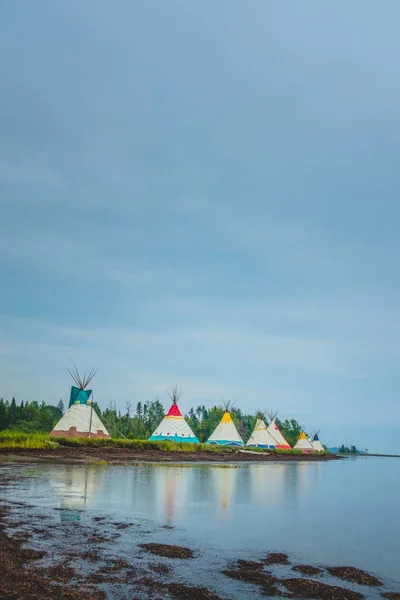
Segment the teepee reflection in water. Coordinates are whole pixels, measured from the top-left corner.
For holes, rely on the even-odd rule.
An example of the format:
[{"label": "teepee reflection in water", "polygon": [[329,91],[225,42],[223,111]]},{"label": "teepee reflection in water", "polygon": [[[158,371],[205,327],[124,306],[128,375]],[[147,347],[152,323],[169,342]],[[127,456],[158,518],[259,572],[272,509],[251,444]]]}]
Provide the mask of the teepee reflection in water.
[{"label": "teepee reflection in water", "polygon": [[227,518],[229,514],[235,496],[237,479],[237,471],[238,467],[225,465],[220,467],[213,467],[212,471],[218,506],[221,514],[223,518]]},{"label": "teepee reflection in water", "polygon": [[285,465],[281,464],[273,464],[255,464],[250,467],[251,473],[250,482],[252,494],[252,501],[258,506],[267,506],[274,507],[282,505],[284,493],[284,471]]},{"label": "teepee reflection in water", "polygon": [[68,465],[59,469],[52,474],[51,485],[55,490],[56,494],[60,500],[60,518],[61,522],[77,521],[81,520],[82,514],[92,503],[96,491],[99,487],[103,475],[100,469],[90,466],[85,466]]},{"label": "teepee reflection in water", "polygon": [[159,465],[154,467],[153,475],[156,477],[156,511],[160,519],[165,521],[166,525],[173,526],[179,519],[179,513],[184,507],[187,501],[188,479],[190,476],[190,470],[181,466],[175,466]]}]

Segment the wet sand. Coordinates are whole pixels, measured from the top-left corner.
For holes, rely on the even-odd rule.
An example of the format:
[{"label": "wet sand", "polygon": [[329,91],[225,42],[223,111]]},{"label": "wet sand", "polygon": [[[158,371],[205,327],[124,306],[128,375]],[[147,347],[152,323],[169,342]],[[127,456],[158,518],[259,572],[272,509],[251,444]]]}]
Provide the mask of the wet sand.
[{"label": "wet sand", "polygon": [[20,460],[47,462],[56,464],[65,463],[87,463],[91,461],[105,461],[111,464],[124,464],[149,462],[168,463],[191,462],[263,462],[280,461],[278,462],[321,461],[339,460],[343,458],[333,454],[328,455],[296,454],[281,454],[271,451],[260,453],[239,449],[231,452],[217,451],[184,452],[180,451],[139,450],[103,446],[95,448],[81,447],[60,447],[53,450],[17,449],[12,451],[0,449],[0,461],[13,459]]},{"label": "wet sand", "polygon": [[[132,521],[118,522],[107,516],[86,514],[86,519],[77,523],[74,519],[74,511],[64,511],[64,520],[60,516],[60,509],[48,509],[38,514],[29,503],[6,494],[24,478],[26,469],[17,467],[13,473],[0,467],[0,600],[45,600],[49,599],[72,600],[84,597],[89,600],[110,598],[192,600],[226,600],[236,598],[308,598],[332,600],[357,600],[361,598],[398,598],[399,591],[389,589],[373,575],[350,566],[299,565],[292,562],[289,554],[267,551],[255,560],[226,558],[223,568],[213,561],[213,557],[196,549],[163,543],[144,543],[147,535],[157,538],[163,527],[153,525],[153,531],[147,531],[149,524],[142,525]],[[205,561],[206,569],[195,571],[199,561]],[[121,543],[122,536],[128,534],[129,547]],[[177,568],[184,565],[184,571]]]}]

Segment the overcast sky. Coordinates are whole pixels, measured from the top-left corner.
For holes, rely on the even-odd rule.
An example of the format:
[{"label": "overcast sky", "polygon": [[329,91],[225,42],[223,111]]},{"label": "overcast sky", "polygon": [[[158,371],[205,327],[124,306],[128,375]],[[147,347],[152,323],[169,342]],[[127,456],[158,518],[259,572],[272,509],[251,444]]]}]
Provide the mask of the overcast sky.
[{"label": "overcast sky", "polygon": [[68,399],[70,380],[65,368],[72,357],[80,369],[100,368],[92,389],[103,410],[113,399],[122,410],[127,397],[134,404],[158,397],[168,406],[165,388],[177,381],[183,390],[181,409],[185,412],[200,402],[210,406],[229,396],[244,412],[272,406],[280,409],[280,417],[294,417],[309,429],[320,428],[322,442],[332,446],[344,442],[379,451],[397,450],[400,424],[400,274],[399,263],[400,35],[400,3],[396,0],[353,1],[185,0],[84,0],[2,0],[0,10],[0,397],[55,402]]}]

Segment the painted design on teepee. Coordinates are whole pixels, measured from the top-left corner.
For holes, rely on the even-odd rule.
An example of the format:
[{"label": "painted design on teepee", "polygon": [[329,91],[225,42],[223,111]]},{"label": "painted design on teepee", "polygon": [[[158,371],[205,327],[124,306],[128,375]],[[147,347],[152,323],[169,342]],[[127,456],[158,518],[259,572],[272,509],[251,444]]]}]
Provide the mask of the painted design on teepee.
[{"label": "painted design on teepee", "polygon": [[270,449],[276,449],[276,443],[269,432],[265,424],[264,419],[263,413],[260,411],[258,411],[258,417],[253,431],[246,445],[252,447],[256,447]]},{"label": "painted design on teepee", "polygon": [[88,375],[84,374],[82,379],[75,364],[73,362],[73,370],[67,369],[77,386],[71,386],[69,406],[67,411],[49,434],[53,437],[78,437],[109,438],[110,436],[94,409],[90,397],[93,391],[86,389],[98,371],[92,368]]},{"label": "painted design on teepee", "polygon": [[168,412],[164,418],[149,439],[149,441],[173,441],[180,442],[199,443],[199,441],[182,415],[180,411],[177,403],[183,392],[175,385],[173,388],[171,393],[167,390],[168,394],[172,400],[172,404]]},{"label": "painted design on teepee", "polygon": [[303,452],[310,452],[314,451],[313,445],[312,444],[305,433],[301,432],[298,440],[295,446],[294,445],[294,449],[300,450]]},{"label": "painted design on teepee", "polygon": [[223,410],[225,411],[220,422],[214,431],[210,436],[206,443],[208,444],[238,446],[244,446],[244,442],[238,432],[230,414],[233,404],[232,402],[223,400],[222,403]]},{"label": "painted design on teepee", "polygon": [[270,423],[267,429],[270,434],[274,440],[276,445],[276,449],[291,449],[291,447],[282,434],[276,422],[276,419],[278,414],[277,410],[271,409],[267,411],[267,415]]},{"label": "painted design on teepee", "polygon": [[312,440],[311,442],[314,449],[315,450],[319,452],[325,451],[325,449],[319,439],[319,430],[315,432],[316,433],[312,436]]}]

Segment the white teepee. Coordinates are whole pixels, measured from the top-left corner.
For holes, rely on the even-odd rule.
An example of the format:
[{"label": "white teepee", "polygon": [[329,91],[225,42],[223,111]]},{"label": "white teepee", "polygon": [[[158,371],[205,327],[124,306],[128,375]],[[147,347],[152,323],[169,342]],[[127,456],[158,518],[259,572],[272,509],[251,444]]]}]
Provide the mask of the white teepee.
[{"label": "white teepee", "polygon": [[58,423],[54,427],[50,434],[53,437],[99,437],[108,438],[111,437],[90,403],[85,405],[72,405]]},{"label": "white teepee", "polygon": [[305,433],[303,432],[302,431],[297,442],[295,446],[294,445],[294,449],[303,451],[304,452],[310,452],[314,451],[314,448],[312,444]]},{"label": "white teepee", "polygon": [[270,421],[270,423],[267,429],[271,436],[274,440],[277,449],[285,449],[290,450],[291,448],[290,444],[286,440],[282,434],[276,422],[276,418],[278,413],[279,412],[272,410],[267,411],[267,415]]},{"label": "white teepee", "polygon": [[[275,449],[276,447],[276,443],[269,432],[265,424],[263,418],[257,418],[256,424],[254,429],[246,445],[251,447],[255,447]],[[260,417],[262,416],[260,411]]]},{"label": "white teepee", "polygon": [[69,408],[50,433],[51,437],[80,437],[109,438],[110,436],[94,409],[90,397],[93,391],[86,389],[92,379],[95,375],[97,371],[92,369],[88,375],[81,378],[76,366],[74,364],[72,371],[68,370],[77,386],[71,386]]},{"label": "white teepee", "polygon": [[230,401],[223,401],[223,407],[225,411],[220,422],[206,442],[208,444],[222,445],[239,446],[244,446],[244,442],[238,432],[229,412],[233,405]]},{"label": "white teepee", "polygon": [[312,437],[312,442],[311,442],[314,449],[315,450],[319,452],[325,451],[325,449],[319,439],[319,429]]},{"label": "white teepee", "polygon": [[148,441],[174,441],[179,442],[200,443],[181,413],[177,403],[183,392],[175,385],[171,393],[167,392],[173,402],[168,412],[154,432],[150,437]]}]

